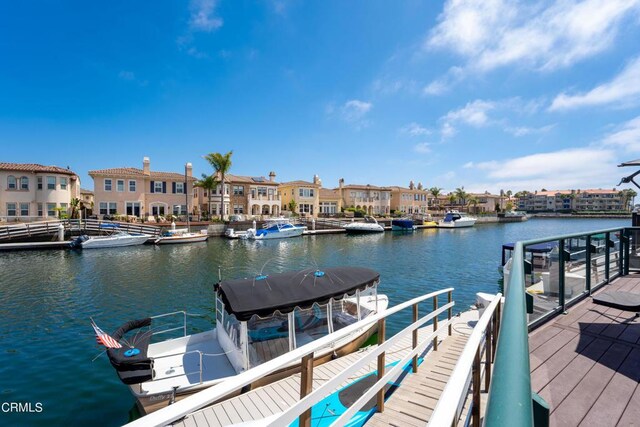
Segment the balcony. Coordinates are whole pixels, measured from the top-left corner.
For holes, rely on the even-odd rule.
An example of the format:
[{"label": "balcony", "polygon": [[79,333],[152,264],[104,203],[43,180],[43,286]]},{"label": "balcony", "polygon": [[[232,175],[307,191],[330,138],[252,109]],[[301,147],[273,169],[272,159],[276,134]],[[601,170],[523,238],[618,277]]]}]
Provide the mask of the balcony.
[{"label": "balcony", "polygon": [[249,194],[248,197],[248,201],[251,202],[275,202],[280,203],[280,195],[253,195]]}]

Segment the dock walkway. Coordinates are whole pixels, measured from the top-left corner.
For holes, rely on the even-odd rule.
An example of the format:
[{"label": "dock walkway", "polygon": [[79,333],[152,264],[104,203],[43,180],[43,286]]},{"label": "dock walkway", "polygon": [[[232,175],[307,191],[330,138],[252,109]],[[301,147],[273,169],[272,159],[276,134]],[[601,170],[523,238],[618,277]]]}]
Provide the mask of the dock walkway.
[{"label": "dock walkway", "polygon": [[[532,389],[540,395],[550,406],[550,426],[622,426],[637,425],[640,417],[640,318],[633,313],[595,304],[588,298],[569,309],[568,314],[558,316],[540,328],[531,333],[529,339]],[[635,274],[618,278],[602,290],[617,290],[640,293],[640,275]]]},{"label": "dock walkway", "polygon": [[[424,425],[423,417],[427,417],[433,409],[436,400],[447,381],[447,376],[455,364],[455,359],[464,346],[466,339],[472,329],[473,322],[477,320],[477,311],[463,313],[453,321],[451,338],[445,332],[439,335],[439,349],[434,353],[430,344],[422,356],[429,355],[420,366],[417,375],[411,374],[404,379],[401,386],[387,401],[385,412],[379,415],[390,414],[390,419],[373,417],[370,421],[374,425],[392,425],[391,419],[397,425]],[[214,405],[192,413],[174,425],[180,427],[211,427],[224,426],[263,419],[286,410],[299,401],[300,389],[300,373]],[[370,351],[376,346],[371,346],[354,353],[334,360],[314,368],[313,386],[314,390],[361,357],[364,352]],[[408,336],[386,354],[386,363],[397,361],[410,352],[412,347],[411,337]],[[419,403],[413,399],[407,404],[407,393],[414,394],[411,390],[402,391],[406,384],[425,388],[420,392],[426,395]],[[377,369],[375,360],[366,367],[354,373],[349,380],[337,387],[343,387],[356,379],[375,371]],[[431,326],[419,329],[420,336],[426,336],[433,330]],[[420,410],[411,409],[411,415],[406,414],[408,405],[414,405],[420,406]],[[409,384],[409,380],[415,381]]]}]

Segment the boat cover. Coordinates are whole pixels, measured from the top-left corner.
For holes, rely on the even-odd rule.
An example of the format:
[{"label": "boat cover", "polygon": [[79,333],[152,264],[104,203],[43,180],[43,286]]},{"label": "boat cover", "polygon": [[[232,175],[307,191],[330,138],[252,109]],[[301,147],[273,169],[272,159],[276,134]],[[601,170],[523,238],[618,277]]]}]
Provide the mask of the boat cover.
[{"label": "boat cover", "polygon": [[226,280],[217,284],[215,288],[223,302],[228,313],[233,314],[241,321],[246,321],[256,314],[261,317],[271,316],[276,310],[284,314],[293,311],[296,307],[305,308],[311,307],[314,303],[323,304],[327,303],[331,298],[340,299],[346,294],[352,294],[358,289],[362,290],[377,283],[379,279],[379,273],[370,269],[358,267],[337,267],[322,270],[308,269],[295,272],[290,272],[271,275],[261,275],[254,278],[246,279]]},{"label": "boat cover", "polygon": [[[125,345],[121,348],[108,348],[107,354],[111,364],[116,370],[121,381],[126,384],[136,384],[152,379],[152,374],[151,361],[147,354],[152,333],[151,329],[140,333],[137,333],[126,342],[130,345]],[[114,339],[120,341],[125,334],[130,331],[151,325],[153,319],[149,318],[133,320],[126,323],[117,330],[112,335]]]},{"label": "boat cover", "polygon": [[[558,246],[558,241],[553,241],[551,242],[547,242],[525,246],[525,250],[528,252],[537,253],[545,253],[551,251]],[[514,250],[515,243],[508,243],[503,245],[503,250]]]}]

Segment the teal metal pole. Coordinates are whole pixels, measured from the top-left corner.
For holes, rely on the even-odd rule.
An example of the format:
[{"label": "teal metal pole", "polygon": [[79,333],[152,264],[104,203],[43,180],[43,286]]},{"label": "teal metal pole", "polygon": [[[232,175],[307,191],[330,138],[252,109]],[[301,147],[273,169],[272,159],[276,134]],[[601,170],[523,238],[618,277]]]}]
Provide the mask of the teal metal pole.
[{"label": "teal metal pole", "polygon": [[591,293],[591,235],[587,235],[585,245],[585,269],[586,275],[585,277],[586,281],[585,285],[587,293],[590,295]]},{"label": "teal metal pole", "polygon": [[564,251],[565,244],[565,240],[560,238],[559,243],[559,266],[558,264],[559,274],[558,278],[559,284],[559,288],[558,303],[561,308],[562,312],[565,312],[565,249]]}]

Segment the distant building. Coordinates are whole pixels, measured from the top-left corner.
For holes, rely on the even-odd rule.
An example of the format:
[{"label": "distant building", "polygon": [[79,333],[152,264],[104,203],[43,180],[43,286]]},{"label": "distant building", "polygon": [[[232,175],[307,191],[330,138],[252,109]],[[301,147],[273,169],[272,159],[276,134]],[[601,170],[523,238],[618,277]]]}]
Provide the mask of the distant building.
[{"label": "distant building", "polygon": [[319,209],[318,216],[325,217],[331,217],[336,215],[342,212],[343,206],[343,201],[339,189],[331,189],[319,188]]},{"label": "distant building", "polygon": [[206,213],[211,212],[212,215],[220,215],[220,203],[223,199],[224,215],[273,216],[279,216],[281,207],[278,189],[278,184],[275,180],[276,174],[270,171],[269,178],[262,176],[256,177],[225,174],[225,193],[222,198],[222,186],[220,183],[211,193],[211,198],[209,198],[209,190],[197,186],[194,190],[194,197],[196,205],[200,208],[200,213]]},{"label": "distant building", "polygon": [[390,208],[392,212],[396,211],[405,214],[426,214],[429,206],[429,201],[432,196],[428,190],[424,189],[420,182],[416,187],[413,181],[411,181],[408,188],[396,186],[390,186],[391,193]]},{"label": "distant building", "polygon": [[192,212],[192,197],[187,206],[186,194],[191,194],[193,185],[196,180],[193,176],[191,163],[187,163],[184,173],[151,171],[149,157],[144,157],[143,162],[143,168],[124,167],[89,171],[89,175],[94,179],[94,213],[100,216],[111,215],[125,215],[135,217],[139,217],[175,215],[184,215],[188,212]]},{"label": "distant building", "polygon": [[621,192],[615,189],[589,189],[585,190],[561,190],[528,192],[518,198],[518,209],[530,212],[554,212],[587,211],[621,211],[630,209],[630,200],[625,199]]},{"label": "distant building", "polygon": [[295,212],[301,216],[316,217],[318,216],[320,205],[320,190],[322,183],[318,175],[314,175],[313,182],[309,182],[300,180],[282,183],[279,184],[278,190],[280,194],[281,202],[281,208],[282,212],[291,212],[291,201],[295,201]]},{"label": "distant building", "polygon": [[478,202],[477,204],[469,203],[469,199],[467,202],[470,212],[476,213],[494,213],[498,211],[497,207],[501,211],[503,210],[506,198],[505,196],[498,195],[490,193],[486,191],[483,193],[469,193],[469,198],[474,197]]},{"label": "distant building", "polygon": [[354,184],[344,185],[344,179],[340,179],[338,189],[342,197],[343,207],[346,208],[352,207],[358,210],[363,210],[369,215],[389,215],[391,212],[391,189],[386,187],[380,187],[372,185],[362,185]]},{"label": "distant building", "polygon": [[0,219],[11,220],[26,220],[42,218],[56,218],[61,213],[69,213],[71,199],[79,197],[80,193],[80,179],[72,170],[54,166],[46,166],[38,164],[0,163]]}]

